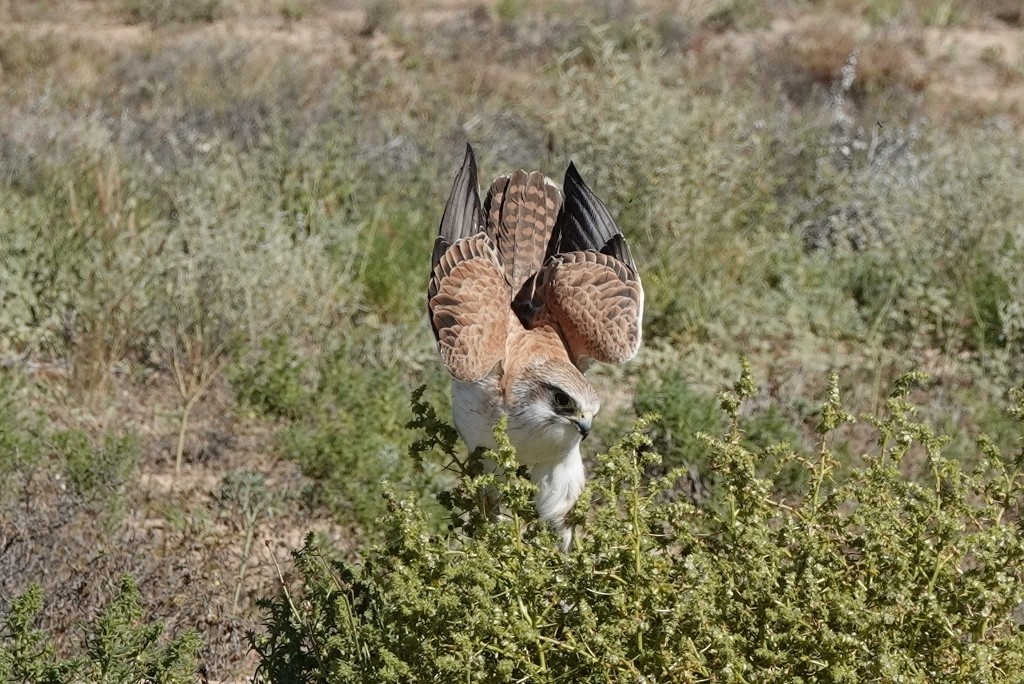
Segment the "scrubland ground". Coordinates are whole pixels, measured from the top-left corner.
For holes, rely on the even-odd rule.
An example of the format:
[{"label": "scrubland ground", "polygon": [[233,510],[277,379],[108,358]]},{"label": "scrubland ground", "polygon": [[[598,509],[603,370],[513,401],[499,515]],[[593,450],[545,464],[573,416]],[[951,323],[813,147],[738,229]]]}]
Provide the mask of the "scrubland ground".
[{"label": "scrubland ground", "polygon": [[[900,373],[921,368],[933,378],[920,396],[926,420],[956,436],[945,453],[969,462],[979,433],[1013,449],[1006,391],[1024,378],[1024,21],[1018,2],[914,0],[615,2],[331,2],[327,0],[109,0],[0,4],[0,614],[30,582],[41,582],[47,599],[40,619],[63,650],[76,647],[79,623],[107,602],[124,571],[138,579],[144,609],[173,630],[196,626],[205,644],[200,661],[211,680],[242,679],[255,668],[245,635],[261,624],[254,598],[273,594],[305,532],[316,530],[352,552],[374,535],[382,479],[426,500],[448,481],[440,466],[415,469],[407,458],[410,391],[425,384],[429,400],[444,408],[447,390],[423,311],[426,259],[465,141],[473,142],[486,178],[523,166],[559,178],[570,158],[617,216],[639,263],[647,292],[645,347],[633,364],[594,373],[605,400],[593,449],[606,445],[640,412],[663,413],[652,434],[668,462],[690,466],[695,498],[705,476],[697,431],[719,429],[715,393],[732,381],[745,354],[761,387],[743,426],[749,438],[808,445],[832,370],[852,411],[876,411]],[[876,437],[853,432],[840,450],[854,462]]]}]

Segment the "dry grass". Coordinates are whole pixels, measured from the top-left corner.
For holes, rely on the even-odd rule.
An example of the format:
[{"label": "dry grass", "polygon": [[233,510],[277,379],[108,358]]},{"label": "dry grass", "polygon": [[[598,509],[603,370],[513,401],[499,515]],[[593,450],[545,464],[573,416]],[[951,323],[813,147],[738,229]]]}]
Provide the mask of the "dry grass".
[{"label": "dry grass", "polygon": [[[191,0],[187,3],[89,2],[0,3],[0,276],[0,363],[16,399],[41,455],[0,509],[0,576],[5,597],[46,570],[47,624],[73,643],[73,628],[125,569],[136,573],[148,609],[172,626],[201,625],[211,678],[251,674],[242,634],[260,619],[250,600],[273,591],[277,572],[261,541],[268,536],[279,563],[311,527],[358,544],[367,521],[345,512],[380,505],[359,475],[393,472],[406,444],[389,422],[371,442],[348,430],[352,417],[381,412],[362,398],[396,402],[388,417],[401,416],[409,388],[426,381],[436,396],[445,391],[422,314],[422,268],[454,164],[467,138],[476,144],[485,176],[525,166],[558,175],[571,157],[618,214],[643,266],[650,299],[646,349],[636,365],[601,377],[619,390],[606,403],[602,440],[631,409],[634,385],[676,369],[697,393],[708,396],[735,377],[736,354],[749,354],[764,385],[762,405],[774,400],[793,425],[814,428],[806,404],[819,398],[828,370],[840,369],[851,406],[874,410],[884,399],[890,378],[915,365],[935,373],[933,418],[948,421],[965,435],[1001,429],[997,389],[1021,369],[1021,287],[1011,240],[1022,196],[1007,179],[1020,178],[1019,126],[1024,120],[1019,18],[1000,2],[943,3],[836,0],[820,8],[784,2],[771,14],[749,2],[546,4],[536,2],[401,4],[371,1],[347,8],[320,0]],[[108,432],[136,436],[136,467],[109,510],[60,487],[66,463],[47,440],[62,428],[81,430],[97,445]],[[294,401],[256,409],[228,379],[229,367],[256,368],[264,341],[281,339],[301,364],[272,366],[253,395],[288,387]],[[249,519],[222,486],[226,477],[259,472],[269,503]],[[366,450],[353,459],[293,465],[286,443],[315,460],[339,443]],[[855,47],[858,73],[840,108],[828,108],[835,80]],[[358,472],[348,491],[330,493],[341,465]]]}]

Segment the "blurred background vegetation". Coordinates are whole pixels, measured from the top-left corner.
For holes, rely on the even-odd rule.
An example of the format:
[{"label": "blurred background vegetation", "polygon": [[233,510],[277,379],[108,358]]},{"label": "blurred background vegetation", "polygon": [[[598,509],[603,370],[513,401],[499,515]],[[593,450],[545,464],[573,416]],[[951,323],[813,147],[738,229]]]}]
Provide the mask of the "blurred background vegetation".
[{"label": "blurred background vegetation", "polygon": [[[196,0],[6,1],[0,9],[0,611],[33,580],[48,596],[39,618],[64,650],[75,647],[74,625],[107,604],[126,571],[137,577],[143,607],[175,629],[196,626],[205,644],[200,660],[215,679],[252,671],[244,634],[259,624],[253,598],[273,592],[280,563],[311,528],[352,552],[374,535],[382,479],[425,499],[448,481],[440,467],[415,468],[408,457],[411,390],[425,384],[429,401],[445,409],[447,386],[423,312],[426,264],[444,201],[467,139],[475,145],[486,178],[517,168],[539,168],[558,179],[571,158],[618,218],[642,270],[647,296],[644,349],[634,363],[593,373],[605,400],[592,450],[607,445],[642,411],[663,413],[651,436],[669,464],[688,467],[697,501],[711,478],[697,433],[721,428],[714,395],[737,376],[740,353],[749,358],[762,389],[746,407],[742,426],[751,444],[787,441],[798,451],[809,446],[830,371],[838,372],[849,409],[873,412],[883,405],[895,376],[916,367],[932,375],[923,417],[955,436],[946,456],[970,460],[979,433],[1013,447],[1005,391],[1024,375],[1024,16],[1010,0],[786,0],[768,4],[743,0],[468,1]],[[854,463],[875,435],[865,429],[835,448]]]}]

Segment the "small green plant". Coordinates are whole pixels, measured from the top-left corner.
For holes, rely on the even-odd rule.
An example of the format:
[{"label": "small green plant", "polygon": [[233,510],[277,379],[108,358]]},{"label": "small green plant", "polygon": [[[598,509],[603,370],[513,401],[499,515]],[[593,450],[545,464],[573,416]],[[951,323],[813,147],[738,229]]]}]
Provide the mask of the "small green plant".
[{"label": "small green plant", "polygon": [[367,301],[376,315],[387,321],[407,320],[416,314],[422,305],[418,296],[422,278],[419,266],[420,246],[424,243],[426,235],[424,228],[429,223],[420,212],[397,213],[384,219],[375,217],[363,230],[361,240],[362,259],[358,266],[358,274]]},{"label": "small green plant", "polygon": [[286,24],[290,25],[303,19],[306,15],[309,9],[306,2],[299,0],[283,0],[277,4],[278,14]]},{"label": "small green plant", "polygon": [[407,408],[397,411],[407,387],[397,370],[360,362],[363,353],[358,345],[343,344],[323,353],[314,369],[308,371],[284,340],[277,340],[263,344],[263,353],[246,366],[241,364],[231,373],[238,394],[244,402],[286,421],[275,440],[275,449],[280,455],[298,463],[312,482],[309,492],[313,503],[330,509],[340,520],[372,528],[372,522],[383,510],[383,503],[376,488],[383,479],[401,482],[422,493],[435,491],[435,470],[424,466],[413,472],[412,465],[404,456],[412,439],[405,426],[411,416]]},{"label": "small green plant", "polygon": [[962,12],[957,7],[957,3],[952,0],[938,0],[925,6],[921,12],[921,19],[927,25],[939,27],[947,27],[962,23],[964,17]]},{"label": "small green plant", "polygon": [[222,503],[234,509],[238,516],[244,538],[241,556],[233,597],[233,607],[237,608],[246,574],[257,524],[261,518],[268,514],[271,503],[271,495],[267,487],[266,479],[261,473],[254,471],[235,471],[225,476],[221,483],[219,497]]},{"label": "small green plant", "polygon": [[37,463],[42,451],[42,442],[35,433],[29,420],[19,412],[20,400],[17,384],[5,371],[0,370],[0,479],[4,484],[0,486],[0,492],[12,500],[16,497],[9,489],[12,477],[29,469]]},{"label": "small green plant", "polygon": [[499,0],[494,9],[497,16],[500,21],[510,23],[515,21],[523,15],[526,9],[525,4],[523,0]]},{"label": "small green plant", "polygon": [[[434,530],[420,505],[388,493],[383,541],[364,550],[360,563],[342,561],[311,535],[294,557],[301,584],[266,602],[267,629],[251,639],[261,659],[257,681],[363,682],[478,681],[852,682],[857,681],[1014,682],[1024,666],[1024,636],[1011,614],[1024,598],[1024,538],[1019,523],[1024,492],[1024,451],[1009,456],[984,439],[980,444],[984,465],[971,473],[941,454],[946,438],[919,421],[908,397],[919,373],[900,378],[882,415],[865,418],[878,431],[877,449],[860,469],[841,464],[831,446],[853,418],[842,405],[834,375],[818,423],[815,455],[802,457],[782,445],[762,445],[782,462],[797,462],[810,485],[800,498],[774,499],[774,475],[760,475],[759,458],[745,443],[740,407],[756,390],[746,363],[740,381],[719,397],[726,425],[720,435],[700,434],[716,474],[716,504],[703,506],[662,497],[683,471],[647,480],[644,469],[661,461],[648,436],[649,419],[643,419],[598,462],[574,515],[583,532],[571,553],[559,554],[550,531],[533,516],[531,483],[515,470],[514,452],[497,428],[498,451],[487,455],[506,469],[500,478],[456,457],[454,433],[417,397],[416,424],[427,433],[413,446],[414,455],[437,449],[464,466],[460,483],[441,499],[455,516],[447,531]],[[476,509],[476,495],[485,487],[496,489],[504,501],[501,517],[491,521]],[[925,482],[910,481],[901,474],[902,463],[920,450],[930,469]],[[1024,424],[1024,390],[1018,390],[1012,412]]]},{"label": "small green plant", "polygon": [[637,387],[634,407],[638,415],[658,413],[661,418],[650,427],[650,435],[656,448],[667,464],[674,466],[694,464],[703,467],[706,463],[706,448],[703,442],[697,437],[698,433],[713,434],[720,432],[725,427],[725,419],[714,396],[704,396],[690,386],[677,368],[663,373],[650,372],[642,375]]},{"label": "small green plant", "polygon": [[91,498],[116,493],[132,474],[136,466],[138,451],[137,439],[131,434],[118,435],[110,434],[105,436],[101,446],[95,448],[87,434],[79,430],[71,430],[58,433],[52,438],[56,451],[63,456],[69,481],[78,495]]},{"label": "small green plant", "polygon": [[85,631],[82,653],[61,659],[45,632],[33,626],[43,606],[43,593],[37,585],[33,585],[10,603],[0,631],[0,682],[37,682],[41,684],[71,684],[75,682],[88,682],[100,684],[121,684],[131,682],[150,682],[164,684],[187,684],[195,681],[197,655],[202,643],[197,634],[191,630],[163,639],[163,627],[159,622],[144,623],[139,591],[133,578],[127,575],[121,578],[119,590],[109,606]]},{"label": "small green plant", "polygon": [[136,469],[138,454],[138,444],[134,435],[129,433],[121,435],[111,433],[105,434],[100,445],[95,445],[92,439],[82,430],[66,430],[54,434],[51,439],[55,453],[63,460],[65,473],[75,495],[88,505],[105,511],[107,515],[106,521],[114,525],[121,517],[125,485]]},{"label": "small green plant", "polygon": [[[684,467],[688,474],[680,484],[688,490],[688,495],[698,501],[708,495],[707,485],[714,479],[710,452],[700,434],[720,433],[728,423],[719,402],[714,396],[701,394],[687,382],[678,368],[665,369],[659,365],[642,374],[635,393],[634,407],[638,415],[658,414],[658,420],[651,424],[649,432],[654,448],[662,456],[658,471],[664,473],[670,468]],[[781,467],[785,473],[778,473],[777,483],[782,493],[796,492],[803,483],[801,469],[777,462],[778,450],[765,450],[764,446],[784,444],[795,449],[801,446],[799,432],[789,424],[777,405],[770,405],[760,410],[748,412],[740,420],[740,429],[745,445],[760,456],[760,472],[767,473]]]},{"label": "small green plant", "polygon": [[274,338],[262,340],[257,354],[243,354],[238,362],[229,370],[229,376],[239,400],[244,404],[270,416],[292,419],[297,419],[309,410],[312,398],[303,381],[305,363],[292,348],[287,337],[281,335]]}]

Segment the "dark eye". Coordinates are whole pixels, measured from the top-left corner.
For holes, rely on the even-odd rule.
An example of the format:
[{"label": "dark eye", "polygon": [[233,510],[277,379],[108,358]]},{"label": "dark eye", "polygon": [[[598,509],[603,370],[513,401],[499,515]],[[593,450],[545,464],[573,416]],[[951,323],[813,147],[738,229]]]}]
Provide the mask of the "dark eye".
[{"label": "dark eye", "polygon": [[556,406],[561,408],[565,408],[569,407],[572,403],[571,399],[565,392],[559,391],[555,391],[553,396]]}]

